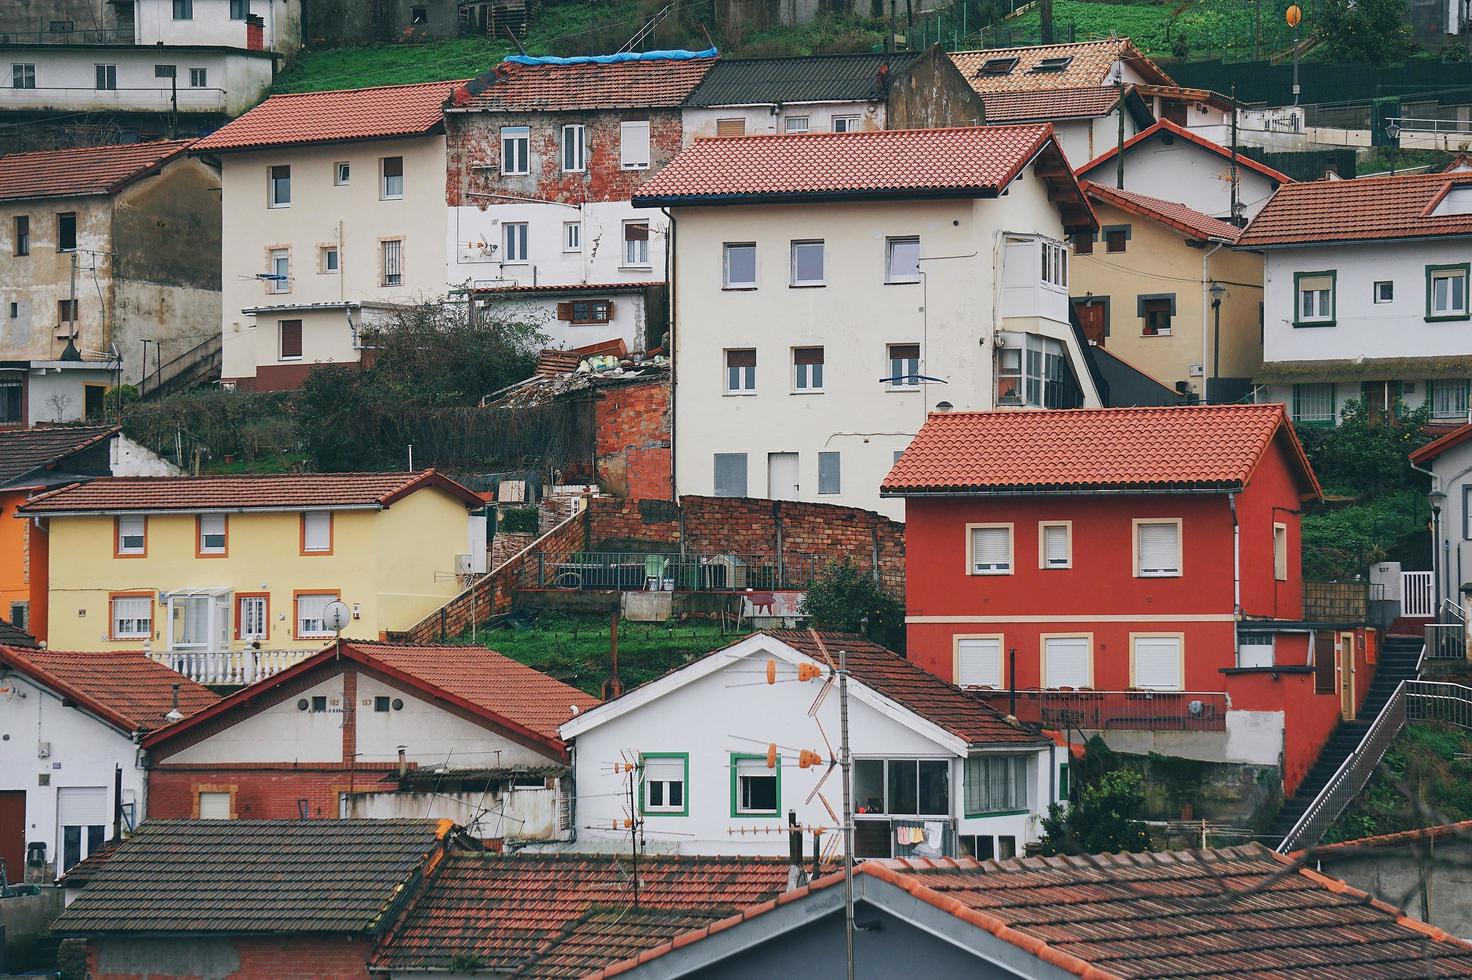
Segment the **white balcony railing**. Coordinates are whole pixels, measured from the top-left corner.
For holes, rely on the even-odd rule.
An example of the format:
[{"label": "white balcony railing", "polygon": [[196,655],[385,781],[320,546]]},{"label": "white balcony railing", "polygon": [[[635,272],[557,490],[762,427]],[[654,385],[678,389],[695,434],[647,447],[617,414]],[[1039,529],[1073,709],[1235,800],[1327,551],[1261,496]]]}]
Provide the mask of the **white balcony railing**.
[{"label": "white balcony railing", "polygon": [[101,90],[87,86],[65,87],[54,86],[30,88],[0,87],[0,109],[52,109],[61,108],[95,110],[125,110],[159,112],[168,110],[176,104],[180,112],[222,112],[227,110],[226,91],[220,88],[179,88],[176,93],[169,88],[124,88]]},{"label": "white balcony railing", "polygon": [[280,650],[248,649],[230,652],[185,650],[151,651],[149,657],[199,684],[221,686],[243,686],[264,679],[289,668],[318,652],[314,649]]}]

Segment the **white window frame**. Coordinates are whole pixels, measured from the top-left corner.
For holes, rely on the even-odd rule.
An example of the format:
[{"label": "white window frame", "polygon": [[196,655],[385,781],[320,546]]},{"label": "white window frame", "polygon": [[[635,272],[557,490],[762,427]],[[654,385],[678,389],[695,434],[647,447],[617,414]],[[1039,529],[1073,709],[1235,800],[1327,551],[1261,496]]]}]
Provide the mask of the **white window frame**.
[{"label": "white window frame", "polygon": [[96,63],[94,67],[94,83],[96,91],[117,91],[117,64]]},{"label": "white window frame", "polygon": [[[379,159],[379,180],[380,200],[388,201],[393,200],[402,200],[404,196],[405,180],[405,171],[404,156],[387,156]],[[387,173],[389,160],[398,160],[399,170],[397,191],[392,190],[389,181],[393,178]]]},{"label": "white window frame", "polygon": [[563,223],[563,252],[576,253],[583,251],[581,243],[582,221],[569,221]]},{"label": "white window frame", "polygon": [[319,274],[336,274],[340,272],[340,251],[338,245],[324,245],[319,247]]},{"label": "white window frame", "polygon": [[[566,124],[561,127],[559,142],[559,162],[562,173],[579,173],[586,172],[586,138],[584,124]],[[569,150],[572,150],[572,158],[569,157]],[[570,138],[575,141],[569,143]]]},{"label": "white window frame", "polygon": [[[1428,319],[1467,318],[1472,300],[1472,293],[1468,289],[1472,286],[1466,268],[1460,268],[1428,270]],[[1462,303],[1457,307],[1452,306],[1438,307],[1437,285],[1440,281],[1449,283],[1445,291],[1447,304],[1451,303],[1454,290],[1450,283],[1461,281]]]},{"label": "white window frame", "polygon": [[[1295,280],[1295,312],[1294,323],[1299,324],[1333,323],[1335,319],[1337,277],[1330,271],[1303,274]],[[1322,288],[1308,289],[1304,288],[1306,284],[1319,282],[1327,279],[1327,286]],[[1306,312],[1305,298],[1311,295],[1317,298],[1308,306],[1313,307],[1312,312]]]},{"label": "white window frame", "polygon": [[[1182,518],[1151,518],[1143,519],[1137,518],[1132,520],[1132,569],[1135,578],[1178,578],[1183,576],[1183,547]],[[1174,571],[1144,571],[1141,565],[1141,539],[1142,529],[1149,526],[1168,526],[1175,527],[1176,547],[1176,558]]]},{"label": "white window frame", "polygon": [[[1129,636],[1130,658],[1130,685],[1133,690],[1180,691],[1185,689],[1185,638],[1182,632],[1132,632]],[[1149,685],[1140,684],[1137,664],[1141,640],[1153,641],[1174,640],[1176,662],[1174,684],[1165,686]]]},{"label": "white window frame", "polygon": [[[622,221],[623,243],[622,262],[624,268],[651,268],[650,251],[650,241],[652,237],[652,227],[647,219],[638,219]],[[643,225],[645,229],[645,239],[629,239],[627,229]]]},{"label": "white window frame", "polygon": [[[723,390],[726,395],[747,396],[756,394],[756,367],[755,363],[748,367],[733,367],[730,363],[730,354],[751,351],[754,361],[756,356],[755,348],[728,348],[723,351]],[[744,372],[740,375],[733,375],[733,371]]]},{"label": "white window frame", "polygon": [[[302,550],[304,554],[330,554],[333,550],[333,519],[331,510],[303,511]],[[325,539],[326,543],[324,547],[312,547],[314,524],[324,522],[318,530],[325,530]]]},{"label": "white window frame", "polygon": [[501,152],[500,157],[501,174],[509,176],[530,175],[530,126],[502,126],[499,131]]},{"label": "white window frame", "polygon": [[[1465,380],[1456,380],[1442,379],[1429,382],[1430,391],[1428,397],[1432,407],[1432,418],[1439,420],[1458,420],[1464,422],[1468,421],[1469,411],[1469,382]],[[1454,412],[1443,404],[1449,400],[1460,404],[1460,410]],[[1459,390],[1450,386],[1460,386]]]},{"label": "white window frame", "polygon": [[[921,240],[919,236],[895,236],[887,237],[885,241],[885,284],[912,284],[921,282],[920,265],[920,256]],[[908,245],[913,243],[917,255],[916,270],[913,275],[908,274],[896,275],[894,259],[896,246]]]},{"label": "white window frame", "polygon": [[[139,595],[122,595],[109,597],[109,637],[113,639],[150,639],[153,634],[153,611],[154,601],[151,596]],[[119,617],[119,603],[139,603],[147,610],[147,618],[136,614]],[[127,630],[119,629],[119,623],[124,621],[133,625]]]},{"label": "white window frame", "polygon": [[810,117],[806,115],[799,116],[789,116],[784,121],[784,133],[790,135],[806,134],[810,132]]},{"label": "white window frame", "polygon": [[[838,495],[842,493],[842,453],[837,450],[823,450],[818,452],[817,494],[822,495]],[[834,482],[828,489],[824,489],[824,467],[825,457],[832,461]]]},{"label": "white window frame", "polygon": [[[777,762],[777,768],[767,769],[765,756],[759,758],[755,757],[739,757],[732,760],[732,764],[735,768],[735,797],[732,801],[732,813],[739,816],[764,816],[769,817],[781,815],[781,782],[779,776],[781,763],[780,756]],[[747,807],[744,802],[744,790],[743,781],[748,779],[771,779],[773,784],[775,806],[771,809],[759,809]]]},{"label": "white window frame", "polygon": [[502,263],[508,265],[521,265],[529,263],[529,221],[502,222]]},{"label": "white window frame", "polygon": [[206,68],[189,68],[189,84],[191,88],[204,88],[208,87],[208,72]]},{"label": "white window frame", "polygon": [[[121,515],[116,518],[116,531],[115,553],[120,556],[139,556],[147,554],[147,517],[140,515]],[[127,538],[139,538],[139,544],[135,546],[124,545]]]},{"label": "white window frame", "polygon": [[[887,371],[885,376],[888,380],[887,390],[896,391],[911,391],[920,389],[919,375],[923,352],[919,343],[887,343],[885,348]],[[895,348],[916,347],[916,354],[915,358],[903,357],[895,357]],[[913,367],[908,363],[913,361]]]},{"label": "white window frame", "polygon": [[625,121],[620,123],[620,166],[622,170],[645,170],[650,168],[651,158],[651,128],[649,120]]},{"label": "white window frame", "polygon": [[[953,683],[961,687],[988,687],[999,689],[1006,687],[1005,634],[958,634],[953,637]],[[995,678],[995,683],[969,678],[963,670],[963,646],[969,644],[974,645],[968,649],[975,654],[989,656],[984,647],[995,643],[995,670],[988,673]]]},{"label": "white window frame", "polygon": [[334,186],[346,186],[350,183],[351,171],[351,164],[347,161],[338,161],[333,164]]},{"label": "white window frame", "polygon": [[[292,169],[290,164],[267,165],[268,187],[268,209],[290,208],[292,198]],[[285,194],[284,198],[278,197],[278,181],[275,173],[279,168],[285,171],[284,182]]]},{"label": "white window frame", "polygon": [[291,263],[290,248],[273,248],[268,251],[268,272],[273,276],[280,277],[266,280],[267,292],[275,294],[290,293],[291,279],[290,267]]},{"label": "white window frame", "polygon": [[[805,288],[826,286],[826,247],[823,239],[804,239],[790,241],[790,276],[789,285],[795,288]],[[799,251],[817,247],[822,274],[819,278],[813,279],[799,278]]]},{"label": "white window frame", "polygon": [[[333,631],[327,627],[324,620],[326,607],[340,598],[338,594],[324,591],[319,593],[307,592],[297,593],[293,597],[294,637],[299,638],[321,638],[333,636]],[[315,620],[309,620],[303,617],[302,600],[326,599],[322,606],[322,615]],[[318,625],[312,629],[304,628],[304,622],[315,621]]]},{"label": "white window frame", "polygon": [[[1041,687],[1048,689],[1064,686],[1072,687],[1076,689],[1092,689],[1094,685],[1094,634],[1090,632],[1076,632],[1072,633],[1039,634],[1040,674]],[[1060,640],[1084,640],[1086,655],[1087,677],[1083,684],[1063,685],[1049,684],[1048,649],[1050,642]]]},{"label": "white window frame", "polygon": [[[197,525],[198,540],[197,545],[199,555],[221,556],[228,553],[228,516],[224,514],[199,514]],[[207,544],[208,538],[216,536],[220,537],[220,543],[217,547]]]},{"label": "white window frame", "polygon": [[830,130],[835,133],[845,133],[858,132],[862,124],[862,116],[855,114],[841,114],[832,116],[830,122]]},{"label": "white window frame", "polygon": [[[971,576],[995,576],[1012,575],[1015,571],[1015,525],[1009,521],[995,523],[969,523],[965,525],[965,534],[966,575]],[[1005,566],[1001,567],[996,562],[986,568],[978,568],[976,553],[977,532],[985,530],[1002,530],[1006,531],[1007,557]]]},{"label": "white window frame", "polygon": [[[640,784],[641,812],[645,814],[662,815],[683,815],[688,813],[690,804],[688,789],[690,760],[688,754],[679,754],[674,756],[663,754],[651,754],[641,757],[641,766],[645,769],[641,773]],[[647,762],[653,760],[664,762],[672,759],[679,759],[683,767],[682,777],[678,782],[681,788],[681,800],[679,804],[670,804],[668,789],[664,792],[665,802],[655,805],[650,802],[650,788],[655,782],[666,786],[675,785],[677,781],[670,779],[650,780],[647,776]]]},{"label": "white window frame", "polygon": [[[380,286],[387,288],[396,288],[404,285],[404,273],[405,255],[404,240],[400,238],[380,239],[379,245],[380,273]],[[389,262],[391,250],[397,267],[395,271],[390,272]]]},{"label": "white window frame", "polygon": [[[1372,288],[1373,304],[1388,304],[1394,302],[1394,280],[1378,281],[1374,282]],[[1380,287],[1388,287],[1385,291]]]},{"label": "white window frame", "polygon": [[[1068,569],[1072,567],[1072,520],[1050,520],[1038,522],[1038,568],[1046,570]],[[1061,563],[1049,563],[1047,551],[1047,532],[1052,529],[1062,529],[1065,536],[1065,557]]]},{"label": "white window frame", "polygon": [[12,63],[12,88],[22,90],[35,89],[37,85],[37,65],[33,63]]},{"label": "white window frame", "polygon": [[[823,392],[826,363],[826,348],[820,345],[805,345],[791,348],[793,394],[817,394]],[[798,350],[819,350],[823,359],[814,364],[799,364],[796,359]],[[811,369],[817,368],[816,373]]]},{"label": "white window frame", "polygon": [[1068,288],[1068,273],[1069,251],[1065,243],[1049,239],[1039,239],[1040,251],[1040,280],[1042,287],[1066,293]]},{"label": "white window frame", "polygon": [[[247,642],[255,640],[266,641],[269,635],[269,598],[264,595],[243,595],[236,598],[237,627],[240,639]],[[259,630],[248,628],[247,623],[248,618],[243,611],[248,604],[252,606],[258,606],[260,611],[260,625]]]},{"label": "white window frame", "polygon": [[[754,290],[758,288],[759,268],[759,260],[756,242],[725,242],[723,246],[723,270],[722,289],[735,291]],[[733,250],[741,250],[750,249],[752,257],[752,271],[750,281],[733,279],[731,258]]]}]

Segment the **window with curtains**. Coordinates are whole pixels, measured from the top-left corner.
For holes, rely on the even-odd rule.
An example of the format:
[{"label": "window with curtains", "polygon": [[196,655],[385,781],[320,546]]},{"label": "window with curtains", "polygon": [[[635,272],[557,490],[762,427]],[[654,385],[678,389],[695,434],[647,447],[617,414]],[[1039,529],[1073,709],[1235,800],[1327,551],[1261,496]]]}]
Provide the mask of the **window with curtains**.
[{"label": "window with curtains", "polygon": [[1443,380],[1431,382],[1432,394],[1431,398],[1433,417],[1437,419],[1454,420],[1464,422],[1468,420],[1468,382],[1464,380]]},{"label": "window with curtains", "polygon": [[641,795],[641,812],[646,814],[689,815],[687,792],[689,755],[672,753],[650,754],[640,756],[642,790]]},{"label": "window with curtains", "polygon": [[1140,577],[1171,577],[1181,575],[1181,564],[1180,521],[1173,520],[1139,520],[1135,522],[1136,542],[1136,575]]},{"label": "window with curtains", "polygon": [[991,525],[969,527],[970,570],[973,575],[998,575],[1011,574],[1013,567],[1012,525]]},{"label": "window with curtains", "polygon": [[737,349],[725,351],[725,390],[727,394],[750,394],[756,391],[756,351],[752,349]]},{"label": "window with curtains", "polygon": [[505,222],[503,226],[503,245],[502,262],[509,264],[519,264],[528,262],[528,240],[529,234],[527,222]]},{"label": "window with curtains", "polygon": [[328,605],[337,599],[337,594],[324,593],[322,594],[300,594],[296,596],[296,633],[298,637],[320,637],[329,636],[333,633],[325,624],[325,611]]},{"label": "window with curtains", "polygon": [[1426,267],[1427,285],[1427,301],[1426,316],[1427,320],[1444,319],[1466,319],[1469,313],[1468,298],[1469,265],[1430,266]]},{"label": "window with curtains", "polygon": [[404,192],[404,164],[402,155],[382,158],[381,163],[381,174],[380,197],[385,200],[402,199]]},{"label": "window with curtains", "polygon": [[1136,636],[1131,639],[1132,653],[1132,686],[1139,689],[1170,691],[1183,689],[1182,641],[1180,636]]},{"label": "window with curtains", "polygon": [[967,817],[1026,810],[1029,806],[1028,782],[1029,760],[1027,756],[981,756],[968,756],[965,764],[964,811]]},{"label": "window with curtains", "polygon": [[1086,688],[1092,686],[1091,641],[1088,636],[1052,636],[1043,638],[1044,681],[1043,686],[1049,688]]},{"label": "window with curtains", "polygon": [[1003,686],[1002,637],[968,637],[957,639],[955,681],[958,686],[967,687],[973,686],[999,688]]},{"label": "window with curtains", "polygon": [[822,392],[823,388],[824,358],[824,347],[802,347],[793,349],[793,383],[794,391],[802,393]]},{"label": "window with curtains", "polygon": [[1071,567],[1071,526],[1068,522],[1044,523],[1039,524],[1040,544],[1040,567],[1047,569],[1057,569]]},{"label": "window with curtains", "polygon": [[150,638],[152,633],[152,610],[153,602],[151,596],[114,596],[111,600],[110,616],[112,635],[113,639],[127,639]]},{"label": "window with curtains", "polygon": [[810,131],[809,116],[790,116],[785,119],[784,124],[784,131],[788,134],[805,134]]},{"label": "window with curtains", "polygon": [[623,235],[624,241],[623,264],[628,267],[645,267],[650,265],[650,256],[649,247],[650,231],[649,224],[644,221],[626,221],[623,225]]},{"label": "window with curtains", "polygon": [[381,285],[389,287],[402,285],[403,278],[402,269],[402,261],[403,241],[396,239],[381,241]]},{"label": "window with curtains", "polygon": [[1335,272],[1295,273],[1296,303],[1295,325],[1333,324],[1334,320]]},{"label": "window with curtains", "polygon": [[302,514],[302,549],[304,553],[326,553],[332,551],[332,516],[330,511],[309,511]]}]

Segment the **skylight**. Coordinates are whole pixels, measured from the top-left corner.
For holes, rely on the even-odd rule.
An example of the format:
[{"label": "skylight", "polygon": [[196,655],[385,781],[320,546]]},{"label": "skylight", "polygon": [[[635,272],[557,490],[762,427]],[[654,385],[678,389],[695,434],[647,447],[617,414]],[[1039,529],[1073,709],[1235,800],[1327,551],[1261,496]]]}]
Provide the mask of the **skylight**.
[{"label": "skylight", "polygon": [[1031,69],[1031,73],[1042,73],[1061,72],[1067,69],[1073,59],[1072,56],[1043,58]]},{"label": "skylight", "polygon": [[1020,61],[1018,57],[1000,57],[989,59],[983,63],[977,72],[977,76],[1004,76],[1010,74]]}]

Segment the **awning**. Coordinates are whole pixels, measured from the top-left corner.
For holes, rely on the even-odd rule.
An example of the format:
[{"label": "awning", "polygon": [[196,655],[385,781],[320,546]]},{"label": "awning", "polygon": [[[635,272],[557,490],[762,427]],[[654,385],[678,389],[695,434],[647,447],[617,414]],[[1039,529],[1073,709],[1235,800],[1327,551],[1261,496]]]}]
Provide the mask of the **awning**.
[{"label": "awning", "polygon": [[1348,382],[1394,380],[1440,380],[1472,378],[1472,355],[1444,355],[1440,356],[1318,360],[1280,361],[1265,363],[1253,378],[1256,385],[1325,382]]}]

